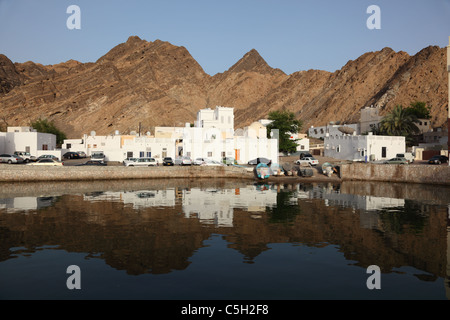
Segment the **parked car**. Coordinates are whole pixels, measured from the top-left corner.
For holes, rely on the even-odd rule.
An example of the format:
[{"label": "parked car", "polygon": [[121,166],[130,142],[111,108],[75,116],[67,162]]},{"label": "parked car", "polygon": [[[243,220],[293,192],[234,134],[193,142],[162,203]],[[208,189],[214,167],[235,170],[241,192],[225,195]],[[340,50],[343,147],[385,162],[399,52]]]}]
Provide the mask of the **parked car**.
[{"label": "parked car", "polygon": [[75,152],[66,152],[63,156],[64,159],[77,159],[81,158],[79,154]]},{"label": "parked car", "polygon": [[225,166],[227,165],[223,163],[218,161],[209,159],[205,159],[205,160],[201,166]]},{"label": "parked car", "polygon": [[199,165],[203,164],[206,159],[207,158],[197,158],[193,161],[193,165]]},{"label": "parked car", "polygon": [[84,163],[78,164],[75,166],[106,166],[108,165],[104,162],[88,160]]},{"label": "parked car", "polygon": [[173,159],[170,157],[165,157],[163,160],[163,166],[173,166],[174,164]]},{"label": "parked car", "polygon": [[157,165],[157,161],[153,158],[148,157],[144,157],[142,158],[131,158],[128,160],[124,160],[124,165],[127,166],[155,166]]},{"label": "parked car", "polygon": [[178,165],[191,165],[192,163],[191,159],[189,157],[183,156],[181,157],[177,157],[175,160],[175,164]]},{"label": "parked car", "polygon": [[37,159],[34,155],[33,157],[29,152],[16,151],[15,153],[14,151],[14,156],[20,157],[27,163],[31,161],[37,161]]},{"label": "parked car", "polygon": [[103,152],[104,151],[95,151],[91,153],[91,160],[94,161],[99,161],[104,162],[106,157],[105,156]]},{"label": "parked car", "polygon": [[44,158],[35,162],[31,162],[26,165],[39,166],[63,166],[63,162],[58,161],[54,159],[48,158]]},{"label": "parked car", "polygon": [[83,151],[77,151],[78,155],[79,153],[80,158],[86,158],[87,156],[85,152]]},{"label": "parked car", "polygon": [[238,164],[236,160],[234,158],[230,157],[223,157],[222,159],[222,163],[226,164],[227,165],[236,165]]},{"label": "parked car", "polygon": [[48,158],[53,159],[57,161],[59,161],[59,158],[53,155],[42,155],[38,157],[37,160],[37,161],[41,159],[46,159]]},{"label": "parked car", "polygon": [[431,164],[436,164],[447,163],[449,159],[449,158],[443,155],[436,155],[434,156],[428,160],[428,163]]},{"label": "parked car", "polygon": [[305,157],[303,158],[298,160],[297,159],[295,163],[299,165],[304,164],[308,164],[312,166],[315,166],[319,164],[319,161],[313,157]]},{"label": "parked car", "polygon": [[392,158],[383,162],[385,164],[408,164],[408,160],[404,159],[406,158],[397,157],[396,158]]},{"label": "parked car", "polygon": [[268,165],[272,164],[271,163],[271,160],[263,157],[258,157],[258,158],[248,161],[248,164],[251,165],[256,165],[260,163],[264,163]]},{"label": "parked car", "polygon": [[20,157],[14,155],[6,154],[0,154],[0,162],[5,163],[11,164],[14,163],[23,163],[24,161],[24,159]]}]

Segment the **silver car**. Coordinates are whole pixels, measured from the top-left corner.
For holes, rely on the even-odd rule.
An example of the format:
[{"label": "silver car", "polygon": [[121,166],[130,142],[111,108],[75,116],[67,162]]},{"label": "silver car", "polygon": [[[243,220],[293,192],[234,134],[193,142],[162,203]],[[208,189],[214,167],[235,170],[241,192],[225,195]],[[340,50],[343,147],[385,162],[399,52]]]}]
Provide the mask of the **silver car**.
[{"label": "silver car", "polygon": [[0,162],[5,163],[11,164],[14,163],[23,163],[24,161],[24,159],[18,156],[7,154],[0,154]]}]

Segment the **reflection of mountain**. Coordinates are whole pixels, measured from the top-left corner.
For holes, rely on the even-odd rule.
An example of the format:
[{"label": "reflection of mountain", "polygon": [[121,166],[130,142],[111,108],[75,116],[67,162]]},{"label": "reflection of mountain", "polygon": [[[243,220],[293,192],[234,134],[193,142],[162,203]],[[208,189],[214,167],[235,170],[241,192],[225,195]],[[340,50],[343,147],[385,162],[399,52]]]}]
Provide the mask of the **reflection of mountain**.
[{"label": "reflection of mountain", "polygon": [[[199,187],[180,183],[177,188],[172,187],[165,189],[133,188],[140,191],[102,191],[79,195],[64,195],[52,206],[44,208],[36,214],[11,214],[0,208],[0,260],[11,259],[11,247],[24,247],[31,251],[43,245],[54,245],[69,252],[85,252],[87,257],[104,259],[107,264],[119,270],[125,270],[130,274],[157,273],[168,273],[174,270],[183,270],[196,261],[195,254],[213,234],[223,234],[230,247],[244,255],[246,261],[251,262],[274,243],[290,243],[319,247],[329,245],[339,246],[345,257],[354,264],[366,267],[372,264],[379,265],[384,273],[402,266],[412,266],[436,276],[446,276],[447,250],[447,212],[445,207],[405,201],[405,206],[414,205],[403,217],[391,213],[399,208],[393,201],[391,209],[367,211],[367,201],[359,208],[353,204],[346,206],[344,201],[338,203],[338,193],[346,199],[356,199],[343,192],[344,185],[331,187],[319,185],[252,186],[222,187],[212,184]],[[386,194],[375,192],[374,199],[381,198],[380,203],[385,203]],[[203,224],[214,219],[216,224]],[[197,211],[198,219],[192,217]]]}]

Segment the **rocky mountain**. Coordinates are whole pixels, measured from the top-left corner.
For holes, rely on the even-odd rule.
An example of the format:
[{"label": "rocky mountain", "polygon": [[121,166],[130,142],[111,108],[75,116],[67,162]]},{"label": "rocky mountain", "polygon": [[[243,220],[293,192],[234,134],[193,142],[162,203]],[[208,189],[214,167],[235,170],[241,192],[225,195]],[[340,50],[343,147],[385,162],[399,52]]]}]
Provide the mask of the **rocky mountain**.
[{"label": "rocky mountain", "polygon": [[187,122],[194,123],[197,110],[218,105],[235,107],[235,127],[242,127],[267,116],[270,111],[283,109],[293,111],[304,123],[304,132],[311,125],[320,126],[332,121],[350,122],[359,119],[359,109],[371,105],[380,105],[384,114],[398,104],[407,106],[414,101],[425,101],[431,108],[433,126],[437,127],[446,124],[448,102],[447,94],[446,49],[433,46],[428,47],[413,56],[387,48],[374,52],[369,52],[349,62],[335,73],[318,70],[299,71],[289,75],[278,69],[270,67],[255,49],[251,50],[225,72],[212,76],[208,75],[186,49],[160,40],[149,42],[134,36],[114,48],[93,63],[82,63],[72,60],[59,64],[46,66],[33,62],[13,63],[5,55],[0,55],[0,126],[26,125],[39,118],[46,118],[52,121],[71,138],[78,138],[83,134],[94,130],[99,134],[110,134],[116,130],[125,133],[137,130],[140,123],[142,132],[152,131],[155,126],[181,126]]}]

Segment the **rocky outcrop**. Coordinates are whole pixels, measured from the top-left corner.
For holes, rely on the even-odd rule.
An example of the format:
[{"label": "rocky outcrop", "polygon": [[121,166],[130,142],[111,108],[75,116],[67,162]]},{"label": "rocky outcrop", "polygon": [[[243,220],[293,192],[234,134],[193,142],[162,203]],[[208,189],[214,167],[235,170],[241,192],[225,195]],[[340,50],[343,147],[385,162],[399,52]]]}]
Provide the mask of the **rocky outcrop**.
[{"label": "rocky outcrop", "polygon": [[109,134],[118,129],[121,133],[136,131],[141,124],[141,130],[153,132],[155,126],[181,126],[188,122],[193,123],[199,109],[221,105],[235,108],[235,127],[244,126],[267,116],[270,111],[283,109],[293,111],[304,123],[304,131],[311,125],[321,126],[331,121],[351,122],[359,120],[359,109],[371,105],[380,105],[384,114],[398,104],[408,105],[415,101],[424,101],[431,107],[432,125],[436,127],[446,124],[447,113],[447,90],[446,53],[444,48],[428,47],[413,56],[387,48],[374,52],[366,53],[334,72],[315,70],[299,71],[289,75],[268,65],[254,48],[225,72],[212,76],[208,75],[186,49],[160,40],[149,42],[134,36],[113,48],[94,63],[82,63],[72,60],[54,65],[44,66],[33,62],[13,63],[4,55],[0,55],[0,117],[8,126],[25,125],[39,118],[46,118],[52,121],[72,139],[94,130],[99,134]]}]

